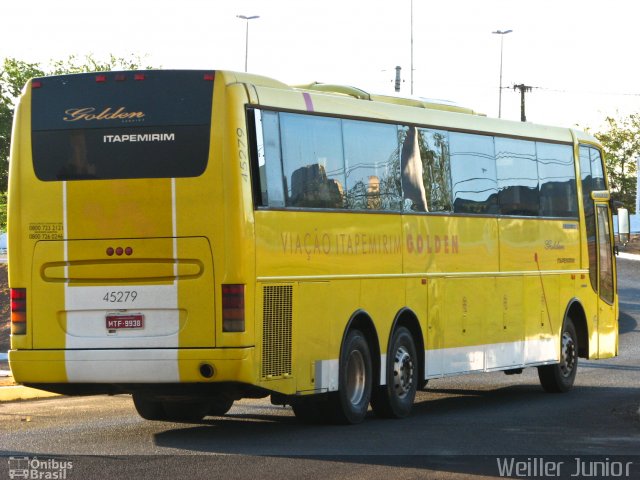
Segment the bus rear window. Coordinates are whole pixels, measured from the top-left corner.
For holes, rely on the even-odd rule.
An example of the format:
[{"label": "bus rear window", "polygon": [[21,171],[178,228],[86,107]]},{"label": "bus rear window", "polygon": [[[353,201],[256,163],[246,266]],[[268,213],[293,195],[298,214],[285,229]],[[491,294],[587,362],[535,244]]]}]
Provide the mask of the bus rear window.
[{"label": "bus rear window", "polygon": [[34,170],[39,180],[50,181],[94,179],[163,178],[192,177],[201,175],[206,168],[209,150],[213,85],[211,72],[198,71],[145,71],[68,75],[38,79],[39,87],[32,89],[32,146]]}]

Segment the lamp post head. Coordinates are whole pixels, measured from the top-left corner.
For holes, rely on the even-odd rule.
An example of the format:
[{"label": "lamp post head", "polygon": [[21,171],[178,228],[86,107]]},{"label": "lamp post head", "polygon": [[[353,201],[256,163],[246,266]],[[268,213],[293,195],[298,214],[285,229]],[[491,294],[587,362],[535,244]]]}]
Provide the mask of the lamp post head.
[{"label": "lamp post head", "polygon": [[509,29],[511,30],[500,31],[502,30],[498,30],[491,32],[494,34],[498,34],[503,35],[514,32],[512,31],[514,30]]},{"label": "lamp post head", "polygon": [[245,20],[250,20],[260,18],[260,17],[256,15],[250,16],[240,15],[236,15],[236,17]]}]

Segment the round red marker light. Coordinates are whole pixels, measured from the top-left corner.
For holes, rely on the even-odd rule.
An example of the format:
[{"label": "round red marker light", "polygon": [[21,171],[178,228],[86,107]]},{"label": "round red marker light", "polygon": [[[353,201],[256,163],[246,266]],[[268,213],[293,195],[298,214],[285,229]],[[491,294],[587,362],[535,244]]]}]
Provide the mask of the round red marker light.
[{"label": "round red marker light", "polygon": [[134,250],[130,247],[127,247],[125,250],[125,254],[128,256],[132,255],[133,251]]},{"label": "round red marker light", "polygon": [[106,254],[109,256],[113,256],[114,252],[114,249],[111,247],[109,247],[108,249],[107,247]]},{"label": "round red marker light", "polygon": [[121,247],[117,247],[116,251],[115,251],[118,256],[121,256],[123,253],[123,249]]}]

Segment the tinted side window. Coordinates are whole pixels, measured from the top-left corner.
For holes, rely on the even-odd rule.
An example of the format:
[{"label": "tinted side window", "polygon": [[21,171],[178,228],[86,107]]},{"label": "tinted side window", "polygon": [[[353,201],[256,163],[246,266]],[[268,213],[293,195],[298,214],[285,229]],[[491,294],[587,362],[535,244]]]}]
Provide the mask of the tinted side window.
[{"label": "tinted side window", "polygon": [[286,205],[296,207],[327,208],[344,208],[344,195],[345,175],[342,142],[341,123],[340,119],[287,113],[280,113],[281,143],[284,175],[286,184]]},{"label": "tinted side window", "polygon": [[451,132],[449,136],[451,165],[452,188],[454,212],[459,213],[488,214],[496,214],[498,210],[497,203],[498,190],[497,185],[493,137]]},{"label": "tinted side window", "polygon": [[398,180],[399,173],[398,152],[398,127],[394,125],[348,120],[343,120],[342,125],[346,171],[346,184],[345,207],[351,209],[394,210],[399,210],[401,199],[400,186]]},{"label": "tinted side window", "polygon": [[258,148],[258,159],[262,205],[268,205],[274,207],[285,207],[285,178],[282,170],[280,136],[279,129],[279,120],[278,113],[267,111],[255,111],[255,117],[256,133]]},{"label": "tinted side window", "polygon": [[594,190],[606,190],[606,187],[604,179],[604,170],[601,156],[599,150],[594,148],[590,148],[590,154],[591,172]]},{"label": "tinted side window", "polygon": [[535,142],[495,137],[497,178],[499,194],[500,213],[504,215],[514,215],[535,216],[539,215],[539,205],[540,201],[539,194],[538,171],[535,146]]},{"label": "tinted side window", "polygon": [[591,192],[601,190],[606,190],[606,187],[604,177],[604,170],[601,155],[598,149],[582,145],[580,148],[580,162],[581,178],[583,191],[583,195],[590,197]]},{"label": "tinted side window", "polygon": [[540,188],[540,211],[542,216],[559,217],[577,217],[577,203],[575,181],[575,173],[572,147],[568,145],[561,145],[536,142]]},{"label": "tinted side window", "polygon": [[598,291],[597,278],[597,256],[596,233],[596,224],[594,203],[591,197],[591,193],[595,190],[605,190],[604,174],[600,152],[597,149],[585,146],[580,146],[580,161],[581,177],[585,218],[585,222],[591,284],[594,291]]},{"label": "tinted side window", "polygon": [[448,131],[425,129],[419,129],[420,149],[422,161],[423,175],[423,179],[428,208],[428,212],[453,212],[451,184],[451,170],[449,152],[449,135]]}]

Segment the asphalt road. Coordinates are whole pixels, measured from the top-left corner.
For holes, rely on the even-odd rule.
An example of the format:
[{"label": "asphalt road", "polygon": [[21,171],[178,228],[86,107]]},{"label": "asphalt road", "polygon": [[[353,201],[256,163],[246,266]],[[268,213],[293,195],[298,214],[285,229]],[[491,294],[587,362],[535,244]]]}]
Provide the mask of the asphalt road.
[{"label": "asphalt road", "polygon": [[[620,356],[606,361],[581,361],[575,387],[567,394],[546,394],[540,388],[535,369],[527,369],[522,375],[508,376],[501,373],[470,375],[430,382],[426,390],[418,393],[412,417],[402,420],[379,420],[372,416],[359,426],[313,426],[297,424],[291,409],[271,405],[268,399],[238,401],[225,418],[208,418],[199,425],[144,421],[137,416],[129,396],[70,398],[0,404],[0,456],[26,456],[75,462],[65,478],[129,477],[134,478],[411,478],[460,478],[472,473],[498,476],[497,458],[517,456],[531,467],[540,458],[566,462],[565,475],[574,472],[575,456],[623,463],[623,456],[640,454],[640,261],[620,259],[619,263],[620,319]],[[631,474],[640,479],[640,456],[630,457]],[[0,479],[7,478],[9,464],[0,459]]]}]

